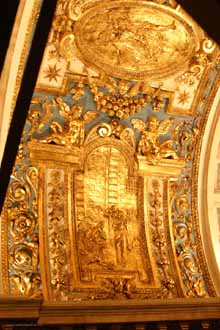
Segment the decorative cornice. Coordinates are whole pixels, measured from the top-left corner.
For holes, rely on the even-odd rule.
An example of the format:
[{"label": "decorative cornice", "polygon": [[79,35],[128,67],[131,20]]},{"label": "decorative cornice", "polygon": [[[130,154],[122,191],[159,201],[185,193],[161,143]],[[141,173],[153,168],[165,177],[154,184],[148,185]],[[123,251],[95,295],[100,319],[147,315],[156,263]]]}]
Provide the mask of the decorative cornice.
[{"label": "decorative cornice", "polygon": [[99,324],[103,323],[138,322],[161,321],[188,320],[211,319],[216,319],[220,318],[220,298],[199,299],[183,299],[155,300],[151,299],[143,301],[131,300],[133,301],[101,301],[77,303],[68,302],[58,303],[44,302],[40,299],[31,299],[20,297],[0,296],[0,320],[9,319],[26,320],[28,319],[33,320],[39,324],[88,324],[94,323]]},{"label": "decorative cornice", "polygon": [[4,296],[0,296],[0,320],[5,319],[37,319],[39,318],[39,314],[40,308],[42,301],[39,299],[31,299],[20,297],[15,297],[3,295]]},{"label": "decorative cornice", "polygon": [[220,298],[198,299],[172,299],[159,301],[150,299],[146,301],[116,301],[103,301],[88,303],[52,303],[44,302],[40,311],[39,324],[78,324],[101,323],[139,322],[156,321],[181,320],[188,320],[220,318]]}]

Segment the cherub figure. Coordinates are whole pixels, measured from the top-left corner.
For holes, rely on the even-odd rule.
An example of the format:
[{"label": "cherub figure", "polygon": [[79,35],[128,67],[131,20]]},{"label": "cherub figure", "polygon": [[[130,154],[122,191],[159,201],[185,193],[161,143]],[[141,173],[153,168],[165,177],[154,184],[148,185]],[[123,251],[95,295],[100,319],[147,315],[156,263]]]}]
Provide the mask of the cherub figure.
[{"label": "cherub figure", "polygon": [[173,123],[173,119],[169,119],[161,121],[155,116],[149,116],[146,123],[139,119],[132,119],[132,123],[135,128],[142,133],[141,138],[139,142],[138,148],[138,152],[147,157],[147,160],[152,163],[156,163],[162,159],[172,158],[170,159],[177,159],[179,158],[174,148],[172,140],[168,139],[160,143],[160,135],[166,134],[169,130]]},{"label": "cherub figure", "polygon": [[[50,135],[39,139],[42,142],[46,143],[50,143],[58,145],[65,145],[68,147],[77,146],[81,146],[84,141],[84,126],[88,123],[96,118],[100,114],[94,111],[88,111],[83,114],[83,109],[82,105],[74,104],[71,106],[64,102],[62,98],[59,97],[54,100],[52,105],[58,108],[59,115],[63,117],[64,121],[64,126],[60,121],[56,119],[52,120],[49,127],[49,131]],[[48,116],[47,120],[50,120],[50,116]],[[51,115],[51,110],[49,114]]]}]

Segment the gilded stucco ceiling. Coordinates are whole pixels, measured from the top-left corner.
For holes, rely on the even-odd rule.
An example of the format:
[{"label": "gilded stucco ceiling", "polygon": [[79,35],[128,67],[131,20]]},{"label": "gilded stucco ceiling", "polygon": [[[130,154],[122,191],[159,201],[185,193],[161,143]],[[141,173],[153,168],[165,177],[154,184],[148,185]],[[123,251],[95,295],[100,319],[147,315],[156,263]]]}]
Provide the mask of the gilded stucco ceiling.
[{"label": "gilded stucco ceiling", "polygon": [[2,292],[30,296],[40,296],[55,301],[80,301],[106,299],[131,299],[195,297],[211,297],[217,294],[216,284],[212,280],[201,237],[200,219],[198,209],[198,175],[201,145],[206,124],[219,84],[219,48],[184,11],[175,1],[73,0],[59,0],[52,25],[9,187],[2,216],[1,237],[2,251],[1,262]]}]

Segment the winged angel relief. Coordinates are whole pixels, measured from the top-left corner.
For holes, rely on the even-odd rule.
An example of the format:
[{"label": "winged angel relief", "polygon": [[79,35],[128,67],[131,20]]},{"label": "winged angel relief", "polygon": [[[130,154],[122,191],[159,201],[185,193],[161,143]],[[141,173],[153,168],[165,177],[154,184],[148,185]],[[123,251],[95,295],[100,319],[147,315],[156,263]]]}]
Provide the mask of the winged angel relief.
[{"label": "winged angel relief", "polygon": [[[65,122],[64,126],[58,119],[54,119],[50,122],[49,129],[49,136],[44,137],[38,137],[38,141],[39,140],[44,143],[54,144],[63,146],[72,147],[73,145],[77,146],[81,146],[84,140],[84,125],[97,117],[98,113],[94,111],[88,111],[83,115],[83,108],[81,105],[77,104],[72,105],[71,107],[66,103],[59,96],[49,102],[42,102],[42,108],[44,112],[43,116],[41,119],[41,123],[38,122],[39,118],[35,124],[38,129],[38,134],[40,134],[44,131],[46,127],[46,123],[52,116],[54,110],[57,106],[59,114],[63,117]],[[29,119],[33,126],[34,116],[39,116],[38,110],[33,110],[30,114]]]},{"label": "winged angel relief", "polygon": [[149,116],[146,123],[139,119],[132,119],[132,124],[138,131],[142,133],[141,136],[138,147],[138,152],[146,156],[148,161],[152,163],[155,163],[159,161],[164,158],[179,159],[179,158],[174,148],[174,142],[170,139],[166,139],[165,141],[161,141],[161,136],[167,134],[173,123],[173,119],[168,119],[160,122],[156,116]]}]

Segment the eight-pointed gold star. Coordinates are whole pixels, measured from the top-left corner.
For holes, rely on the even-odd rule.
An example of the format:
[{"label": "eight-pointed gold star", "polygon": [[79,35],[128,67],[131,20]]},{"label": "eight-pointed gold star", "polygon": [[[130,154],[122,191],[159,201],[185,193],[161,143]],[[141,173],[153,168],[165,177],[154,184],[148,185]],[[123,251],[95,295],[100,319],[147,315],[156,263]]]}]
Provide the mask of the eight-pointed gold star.
[{"label": "eight-pointed gold star", "polygon": [[178,103],[183,105],[188,101],[189,97],[190,97],[189,92],[184,91],[178,95]]},{"label": "eight-pointed gold star", "polygon": [[48,66],[47,70],[43,71],[47,74],[43,77],[46,78],[50,79],[49,80],[50,83],[53,79],[57,82],[57,78],[61,76],[59,73],[60,73],[61,69],[62,68],[57,68],[56,65],[55,63],[55,65],[51,66],[53,65],[48,65]]}]

